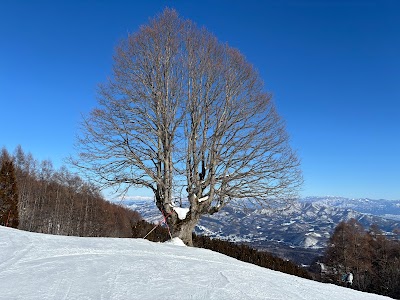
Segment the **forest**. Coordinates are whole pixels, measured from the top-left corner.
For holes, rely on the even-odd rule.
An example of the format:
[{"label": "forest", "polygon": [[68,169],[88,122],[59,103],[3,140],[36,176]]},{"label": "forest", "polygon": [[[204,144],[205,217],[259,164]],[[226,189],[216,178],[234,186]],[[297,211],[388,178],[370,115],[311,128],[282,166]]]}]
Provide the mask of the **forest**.
[{"label": "forest", "polygon": [[353,288],[363,291],[385,295],[399,299],[400,297],[400,242],[396,239],[386,236],[375,224],[366,230],[355,218],[349,220],[340,222],[337,226],[328,243],[326,251],[319,264],[320,268],[312,271],[319,273],[318,279],[324,282],[328,282],[336,284],[343,285],[342,276],[348,272],[352,272],[354,275]]},{"label": "forest", "polygon": [[[18,228],[26,231],[60,235],[104,237],[131,237],[131,229],[134,223],[141,219],[139,213],[104,200],[99,190],[93,185],[84,181],[78,176],[73,174],[65,167],[55,170],[51,161],[47,160],[39,162],[30,154],[26,154],[19,145],[12,156],[6,149],[2,150],[0,157],[0,165],[12,161],[14,169],[18,199],[18,211],[19,223]],[[0,205],[4,206],[4,199],[0,199]],[[5,221],[0,225],[6,225]]]}]

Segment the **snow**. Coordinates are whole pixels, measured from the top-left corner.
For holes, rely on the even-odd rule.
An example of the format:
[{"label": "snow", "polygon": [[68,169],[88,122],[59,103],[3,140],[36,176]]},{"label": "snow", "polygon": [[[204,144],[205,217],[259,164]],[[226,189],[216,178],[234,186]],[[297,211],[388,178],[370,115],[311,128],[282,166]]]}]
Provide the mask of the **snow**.
[{"label": "snow", "polygon": [[189,247],[179,247],[180,241],[176,240],[162,244],[139,239],[85,238],[46,235],[26,232],[0,226],[0,300],[19,299],[28,300],[41,299],[103,299],[216,299],[221,300],[228,299],[305,300],[320,299],[340,300],[347,299],[376,300],[389,298],[357,291],[329,284],[319,283],[248,264],[208,250]]},{"label": "snow", "polygon": [[209,197],[207,196],[205,196],[199,199],[198,200],[199,203],[203,202],[208,200]]},{"label": "snow", "polygon": [[291,221],[286,223],[282,223],[282,226],[289,226],[295,223],[297,221],[292,220]]},{"label": "snow", "polygon": [[180,239],[180,238],[176,237],[171,240],[166,241],[165,244],[169,244],[173,245],[186,247],[185,243]]},{"label": "snow", "polygon": [[316,249],[321,248],[317,246],[317,245],[319,241],[319,239],[318,239],[313,236],[306,236],[303,243],[303,247],[306,248],[312,248]]},{"label": "snow", "polygon": [[174,206],[173,208],[176,213],[177,213],[178,217],[180,220],[184,220],[185,219],[188,212],[189,212],[189,208],[185,208],[179,207]]}]

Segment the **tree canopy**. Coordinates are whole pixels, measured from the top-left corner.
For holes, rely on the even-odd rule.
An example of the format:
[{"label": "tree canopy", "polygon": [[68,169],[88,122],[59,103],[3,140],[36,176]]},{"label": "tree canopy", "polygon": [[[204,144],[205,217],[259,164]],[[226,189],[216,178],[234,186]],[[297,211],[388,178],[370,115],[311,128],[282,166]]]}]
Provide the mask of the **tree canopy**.
[{"label": "tree canopy", "polygon": [[273,201],[294,198],[302,182],[298,158],[290,146],[284,123],[277,113],[270,94],[266,92],[258,73],[239,51],[221,42],[204,28],[200,28],[191,21],[181,18],[175,10],[165,9],[162,13],[120,43],[116,48],[112,77],[98,89],[99,105],[83,122],[82,132],[78,140],[78,158],[72,161],[92,179],[105,187],[114,187],[122,193],[133,187],[145,187],[153,192],[157,207],[166,216],[174,236],[180,236],[186,243],[191,244],[191,232],[202,214],[214,214],[233,201],[239,201],[261,205],[269,204]]}]

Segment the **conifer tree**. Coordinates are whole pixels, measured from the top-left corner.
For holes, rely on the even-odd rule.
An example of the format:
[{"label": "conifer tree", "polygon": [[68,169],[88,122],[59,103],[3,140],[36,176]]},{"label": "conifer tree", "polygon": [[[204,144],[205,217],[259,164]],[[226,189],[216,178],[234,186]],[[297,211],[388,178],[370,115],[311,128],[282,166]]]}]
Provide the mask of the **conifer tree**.
[{"label": "conifer tree", "polygon": [[11,159],[4,157],[1,164],[0,175],[0,225],[12,227],[17,228],[19,224],[18,203],[18,196],[16,180],[14,165]]}]

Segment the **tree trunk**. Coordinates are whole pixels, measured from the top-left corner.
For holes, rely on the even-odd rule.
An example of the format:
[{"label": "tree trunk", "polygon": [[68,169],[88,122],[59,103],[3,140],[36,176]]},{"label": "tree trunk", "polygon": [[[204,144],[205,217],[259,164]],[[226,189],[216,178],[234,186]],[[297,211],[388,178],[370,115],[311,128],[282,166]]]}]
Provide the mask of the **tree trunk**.
[{"label": "tree trunk", "polygon": [[171,233],[173,238],[176,237],[180,238],[187,246],[193,246],[192,234],[196,225],[199,221],[199,217],[191,217],[189,212],[186,218],[187,219],[181,220],[175,214],[174,219],[174,221],[171,227]]}]

